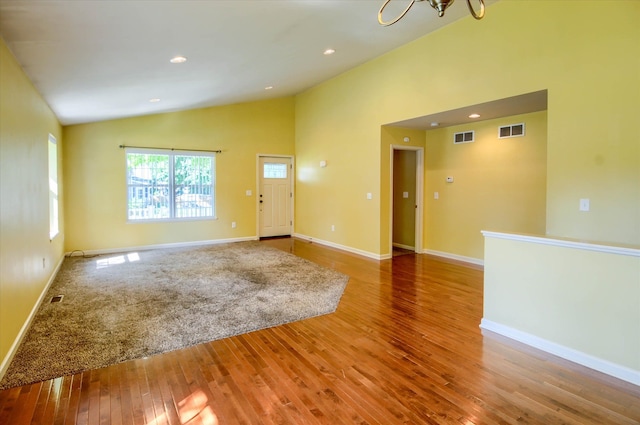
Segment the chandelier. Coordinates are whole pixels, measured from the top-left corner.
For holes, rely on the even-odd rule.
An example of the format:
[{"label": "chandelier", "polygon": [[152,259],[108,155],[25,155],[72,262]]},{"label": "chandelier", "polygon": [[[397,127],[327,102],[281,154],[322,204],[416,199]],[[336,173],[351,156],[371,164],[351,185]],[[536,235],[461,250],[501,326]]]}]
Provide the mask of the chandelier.
[{"label": "chandelier", "polygon": [[[404,17],[406,13],[410,10],[414,3],[424,1],[426,0],[411,0],[406,9],[396,18],[390,21],[383,21],[382,15],[384,10],[391,0],[386,0],[378,12],[378,21],[380,25],[387,26],[394,24]],[[439,18],[440,17],[444,16],[445,11],[455,0],[428,0],[430,5],[437,10]],[[485,6],[483,0],[479,0],[480,4],[480,11],[476,12],[471,4],[471,0],[467,0],[468,7],[471,14],[474,18],[479,20],[483,18],[485,13]]]}]

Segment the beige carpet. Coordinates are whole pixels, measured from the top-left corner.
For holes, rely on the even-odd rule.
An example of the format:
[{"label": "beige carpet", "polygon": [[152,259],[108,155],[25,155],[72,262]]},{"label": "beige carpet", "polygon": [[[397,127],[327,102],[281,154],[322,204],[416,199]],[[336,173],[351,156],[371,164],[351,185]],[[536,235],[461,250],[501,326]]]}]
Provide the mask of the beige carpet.
[{"label": "beige carpet", "polygon": [[[196,344],[333,312],[336,308],[348,280],[347,276],[258,242],[242,242],[193,248],[156,250],[98,256],[93,258],[72,257],[65,260],[18,351],[0,384],[0,390],[106,366],[111,364],[173,350]],[[51,303],[51,298],[61,294],[65,296],[60,303]]]}]

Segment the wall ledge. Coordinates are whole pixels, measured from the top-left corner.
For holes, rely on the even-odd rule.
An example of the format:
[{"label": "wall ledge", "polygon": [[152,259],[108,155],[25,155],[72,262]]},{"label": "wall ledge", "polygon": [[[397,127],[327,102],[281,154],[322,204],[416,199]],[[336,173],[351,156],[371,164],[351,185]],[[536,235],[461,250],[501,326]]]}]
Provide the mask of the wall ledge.
[{"label": "wall ledge", "polygon": [[610,362],[570,348],[536,336],[483,318],[481,321],[480,328],[506,337],[520,342],[543,351],[622,380],[640,386],[640,371]]},{"label": "wall ledge", "polygon": [[566,238],[562,238],[549,236],[542,236],[519,234],[496,232],[483,230],[481,232],[485,238],[503,239],[547,245],[606,253],[636,257],[640,257],[640,249],[633,246],[621,246],[616,245],[585,241],[574,240]]}]

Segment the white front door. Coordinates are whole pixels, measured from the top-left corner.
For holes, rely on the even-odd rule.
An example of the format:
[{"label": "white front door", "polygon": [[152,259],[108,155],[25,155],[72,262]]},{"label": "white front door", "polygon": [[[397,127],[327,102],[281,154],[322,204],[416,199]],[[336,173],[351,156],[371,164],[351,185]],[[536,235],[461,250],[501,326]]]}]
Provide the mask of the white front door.
[{"label": "white front door", "polygon": [[292,235],[292,200],[293,196],[292,189],[292,157],[274,157],[260,156],[259,161],[259,191],[258,195],[259,221],[259,237],[266,237]]}]

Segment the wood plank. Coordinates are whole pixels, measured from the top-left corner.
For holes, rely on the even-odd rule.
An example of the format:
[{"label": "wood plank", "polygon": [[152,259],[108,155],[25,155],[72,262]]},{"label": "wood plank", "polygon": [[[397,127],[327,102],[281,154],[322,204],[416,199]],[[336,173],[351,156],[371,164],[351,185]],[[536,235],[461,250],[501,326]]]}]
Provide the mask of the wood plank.
[{"label": "wood plank", "polygon": [[192,424],[390,424],[403,423],[426,424],[625,424],[640,424],[640,388],[489,332],[481,333],[483,271],[478,267],[426,255],[408,254],[381,262],[293,238],[268,240],[261,242],[351,276],[336,312],[326,315],[208,343],[50,381],[0,391],[0,423],[13,425],[36,424],[181,424],[188,421]]}]

